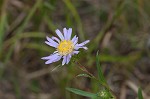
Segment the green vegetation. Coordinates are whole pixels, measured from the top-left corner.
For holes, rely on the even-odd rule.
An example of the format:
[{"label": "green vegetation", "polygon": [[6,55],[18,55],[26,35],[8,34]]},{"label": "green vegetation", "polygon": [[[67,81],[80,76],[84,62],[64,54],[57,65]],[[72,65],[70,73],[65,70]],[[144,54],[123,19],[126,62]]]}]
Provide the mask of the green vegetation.
[{"label": "green vegetation", "polygon": [[[100,88],[104,89],[94,79],[88,78],[92,75],[85,74],[78,69],[77,65],[73,63],[68,63],[70,65],[60,66],[61,62],[54,63],[46,66],[41,58],[42,57],[50,54],[55,50],[44,43],[46,36],[56,36],[55,29],[60,29],[61,31],[64,27],[69,28],[69,27],[73,28],[73,34],[79,36],[79,41],[81,42],[88,38],[91,41],[87,44],[88,50],[86,51],[81,50],[79,57],[76,58],[81,64],[85,66],[88,71],[95,76],[101,81],[108,84],[114,93],[117,94],[118,98],[129,99],[135,99],[139,96],[139,99],[148,99],[150,96],[149,91],[150,71],[150,29],[150,1],[148,0],[82,0],[1,0],[0,3],[0,99],[44,99],[67,99],[85,99],[84,95],[80,96],[75,94],[80,94],[90,92],[89,97],[93,97],[93,93],[97,95]],[[79,93],[73,94],[68,91],[76,92],[77,89],[81,89]],[[142,86],[137,93],[137,86]],[[94,56],[99,49],[99,55]],[[142,97],[141,89],[144,94]],[[70,89],[72,88],[78,88],[76,89]],[[133,84],[127,82],[129,81]]]}]

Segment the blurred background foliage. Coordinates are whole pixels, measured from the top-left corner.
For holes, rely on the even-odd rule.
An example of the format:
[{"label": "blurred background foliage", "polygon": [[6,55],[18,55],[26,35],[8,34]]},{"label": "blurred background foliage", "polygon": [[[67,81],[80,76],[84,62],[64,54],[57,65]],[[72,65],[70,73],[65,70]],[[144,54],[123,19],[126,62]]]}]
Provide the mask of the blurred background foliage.
[{"label": "blurred background foliage", "polygon": [[150,91],[150,5],[150,0],[0,0],[0,99],[87,99],[87,98],[75,95],[65,90],[65,87],[73,87],[94,93],[99,89],[97,83],[88,78],[76,77],[77,74],[81,73],[75,64],[71,63],[51,72],[53,69],[61,63],[59,62],[48,65],[45,65],[41,57],[46,56],[56,50],[44,44],[45,37],[55,35],[55,29],[59,29],[61,30],[65,27],[69,28],[69,27],[73,28],[73,34],[79,35],[80,43],[86,39],[90,39],[92,41],[87,45],[89,49],[88,51],[82,51],[78,60],[93,74],[97,75],[95,56],[98,49],[100,54],[99,55],[104,74],[113,91],[118,95],[119,99],[136,99],[139,85],[142,88],[145,99],[149,99]]}]

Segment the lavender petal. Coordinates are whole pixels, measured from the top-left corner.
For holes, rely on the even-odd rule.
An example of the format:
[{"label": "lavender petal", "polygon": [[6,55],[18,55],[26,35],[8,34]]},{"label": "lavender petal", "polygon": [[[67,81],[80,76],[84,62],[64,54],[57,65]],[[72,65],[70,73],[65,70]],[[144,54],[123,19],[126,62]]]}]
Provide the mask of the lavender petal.
[{"label": "lavender petal", "polygon": [[64,65],[66,62],[67,58],[68,57],[64,56],[63,57],[62,65]]},{"label": "lavender petal", "polygon": [[91,41],[89,40],[87,40],[77,45],[78,46],[83,46]]},{"label": "lavender petal", "polygon": [[45,62],[45,64],[49,64],[54,62],[58,57],[59,59],[59,56],[57,55],[53,55],[49,60]]},{"label": "lavender petal", "polygon": [[59,61],[62,57],[63,56],[59,56],[58,58],[53,61],[55,62]]},{"label": "lavender petal", "polygon": [[58,42],[59,44],[60,42],[60,40],[56,37],[53,36],[52,39]]},{"label": "lavender petal", "polygon": [[76,35],[72,38],[71,42],[72,41],[73,43],[76,39],[77,38]]},{"label": "lavender petal", "polygon": [[46,35],[47,40],[54,45],[58,45],[58,43],[57,43],[53,40],[47,36]]},{"label": "lavender petal", "polygon": [[72,28],[69,28],[68,31],[67,40],[70,40],[71,38],[72,32]]},{"label": "lavender petal", "polygon": [[67,58],[66,64],[68,64],[71,58],[71,55],[69,54],[68,53]]},{"label": "lavender petal", "polygon": [[77,50],[81,48],[85,49],[86,51],[88,48],[84,46],[75,46],[74,49]]},{"label": "lavender petal", "polygon": [[40,58],[44,60],[49,60],[53,58],[54,56],[58,56],[59,54],[58,53],[54,53],[48,56]]},{"label": "lavender petal", "polygon": [[66,28],[64,28],[63,31],[64,35],[64,39],[67,40],[67,38],[68,32]]},{"label": "lavender petal", "polygon": [[53,47],[57,48],[58,44],[56,44],[56,45],[51,43],[47,41],[45,41],[46,44],[52,47]]},{"label": "lavender petal", "polygon": [[58,30],[55,30],[56,34],[58,35],[61,40],[64,40],[64,37],[60,31],[61,30],[56,29]]},{"label": "lavender petal", "polygon": [[75,44],[73,45],[76,45],[78,41],[78,36],[73,43]]},{"label": "lavender petal", "polygon": [[80,52],[78,51],[73,51],[73,54],[78,54]]}]

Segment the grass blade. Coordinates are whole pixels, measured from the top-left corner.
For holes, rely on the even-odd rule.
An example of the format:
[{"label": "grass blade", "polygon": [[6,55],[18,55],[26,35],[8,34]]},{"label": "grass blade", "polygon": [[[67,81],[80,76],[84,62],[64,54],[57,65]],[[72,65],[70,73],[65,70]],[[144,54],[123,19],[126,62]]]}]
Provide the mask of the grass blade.
[{"label": "grass blade", "polygon": [[65,89],[78,95],[79,95],[88,97],[93,98],[97,96],[96,94],[84,91],[78,89],[72,88],[67,88]]},{"label": "grass blade", "polygon": [[138,99],[143,99],[142,91],[140,87],[138,90]]},{"label": "grass blade", "polygon": [[5,30],[4,28],[5,28],[6,19],[6,15],[5,14],[3,15],[2,16],[0,20],[0,53],[1,53],[3,42]]},{"label": "grass blade", "polygon": [[41,4],[42,0],[37,0],[35,4],[32,9],[31,9],[29,13],[25,19],[23,23],[18,29],[16,32],[17,34],[22,33],[25,28],[27,25],[29,21],[32,17],[36,11],[38,9],[36,8],[40,8],[39,7],[42,3]]},{"label": "grass blade", "polygon": [[97,51],[96,60],[96,64],[98,72],[98,77],[101,82],[105,84],[107,84],[103,74],[101,68],[99,60],[99,55]]},{"label": "grass blade", "polygon": [[63,0],[65,4],[72,14],[73,15],[78,27],[79,32],[79,36],[81,40],[81,41],[85,40],[85,38],[83,30],[83,26],[79,15],[76,9],[70,0]]},{"label": "grass blade", "polygon": [[0,2],[2,3],[1,11],[0,15],[1,13],[0,20],[0,56],[2,52],[2,49],[4,37],[5,29],[7,20],[6,16],[7,18],[6,10],[7,2],[9,1],[5,0],[4,2]]}]

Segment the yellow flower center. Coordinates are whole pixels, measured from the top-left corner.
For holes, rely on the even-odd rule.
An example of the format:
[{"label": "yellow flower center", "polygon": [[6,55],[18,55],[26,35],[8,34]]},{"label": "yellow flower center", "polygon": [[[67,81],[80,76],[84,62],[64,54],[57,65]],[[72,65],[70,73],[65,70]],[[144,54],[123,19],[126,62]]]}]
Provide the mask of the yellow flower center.
[{"label": "yellow flower center", "polygon": [[57,49],[57,51],[60,53],[58,54],[65,55],[69,54],[73,51],[74,47],[73,42],[69,40],[63,40],[65,41],[61,41],[58,46]]}]

